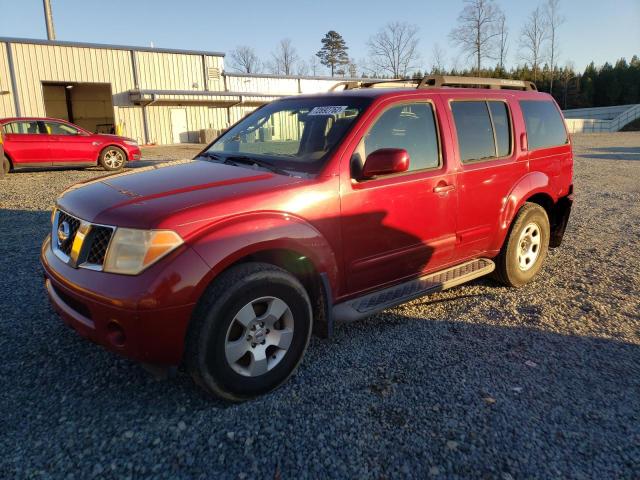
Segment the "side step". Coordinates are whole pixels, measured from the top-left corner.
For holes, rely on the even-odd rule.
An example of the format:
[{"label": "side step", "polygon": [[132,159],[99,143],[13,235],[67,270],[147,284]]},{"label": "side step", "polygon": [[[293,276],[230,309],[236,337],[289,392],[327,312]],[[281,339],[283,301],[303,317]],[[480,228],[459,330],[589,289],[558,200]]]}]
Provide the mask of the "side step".
[{"label": "side step", "polygon": [[336,321],[354,321],[371,315],[387,308],[399,305],[428,294],[444,290],[464,283],[490,273],[496,268],[492,259],[480,258],[397,285],[378,291],[338,304],[333,306],[333,316]]}]

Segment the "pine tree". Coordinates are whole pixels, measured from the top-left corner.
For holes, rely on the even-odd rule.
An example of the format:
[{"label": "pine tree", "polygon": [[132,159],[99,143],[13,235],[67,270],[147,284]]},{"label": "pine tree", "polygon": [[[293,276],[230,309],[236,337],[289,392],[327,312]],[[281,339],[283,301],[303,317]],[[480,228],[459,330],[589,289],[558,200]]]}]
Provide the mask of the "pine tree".
[{"label": "pine tree", "polygon": [[342,36],[335,31],[330,30],[321,41],[323,46],[316,54],[320,59],[321,63],[331,69],[331,76],[333,77],[336,71],[336,67],[341,67],[349,63],[349,58],[347,52],[348,48]]}]

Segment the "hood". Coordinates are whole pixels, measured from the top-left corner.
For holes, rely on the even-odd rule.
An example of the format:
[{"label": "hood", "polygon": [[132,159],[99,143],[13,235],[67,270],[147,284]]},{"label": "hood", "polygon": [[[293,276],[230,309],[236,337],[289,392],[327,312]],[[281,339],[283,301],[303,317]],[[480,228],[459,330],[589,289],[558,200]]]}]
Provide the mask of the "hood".
[{"label": "hood", "polygon": [[215,207],[226,201],[247,197],[301,182],[300,178],[279,175],[260,169],[247,168],[199,160],[187,160],[142,168],[115,175],[110,175],[75,185],[64,192],[56,203],[60,208],[82,219],[99,224],[138,228],[154,228],[173,215],[187,210],[205,206]]},{"label": "hood", "polygon": [[92,135],[99,138],[103,138],[106,141],[116,140],[125,141],[133,141],[137,143],[135,139],[112,134],[95,133]]}]

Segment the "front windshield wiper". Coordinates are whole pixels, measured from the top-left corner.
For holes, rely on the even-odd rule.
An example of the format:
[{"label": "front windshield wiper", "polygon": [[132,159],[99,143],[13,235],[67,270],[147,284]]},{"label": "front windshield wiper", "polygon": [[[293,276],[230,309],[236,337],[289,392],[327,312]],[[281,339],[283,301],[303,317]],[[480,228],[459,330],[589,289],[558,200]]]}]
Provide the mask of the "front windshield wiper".
[{"label": "front windshield wiper", "polygon": [[252,165],[253,166],[258,166],[272,171],[275,173],[288,176],[292,176],[292,174],[285,170],[274,165],[269,162],[262,160],[246,156],[240,155],[233,155],[224,157],[224,163]]},{"label": "front windshield wiper", "polygon": [[208,151],[198,155],[201,157],[209,158],[225,164],[236,165],[242,164],[246,165],[257,166],[273,171],[275,173],[288,176],[292,176],[291,173],[266,161],[242,155],[219,155]]}]

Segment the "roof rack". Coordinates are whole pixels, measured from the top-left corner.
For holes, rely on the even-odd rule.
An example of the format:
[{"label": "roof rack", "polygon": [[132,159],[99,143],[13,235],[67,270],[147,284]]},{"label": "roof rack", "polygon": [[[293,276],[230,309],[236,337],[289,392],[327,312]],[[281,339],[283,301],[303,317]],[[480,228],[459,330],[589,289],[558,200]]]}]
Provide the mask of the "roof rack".
[{"label": "roof rack", "polygon": [[492,78],[453,76],[434,75],[430,75],[423,78],[418,85],[417,89],[426,88],[457,87],[475,87],[495,89],[511,89],[531,91],[537,91],[537,87],[533,82],[520,80]]},{"label": "roof rack", "polygon": [[344,81],[336,83],[329,91],[335,91],[340,87],[344,87],[343,90],[349,90],[365,88],[376,88],[413,87],[419,89],[450,87],[485,88],[496,89],[506,89],[532,91],[537,91],[536,85],[532,82],[528,81],[507,79],[457,76],[430,75],[420,79],[401,79],[377,80],[368,82],[364,81]]}]

